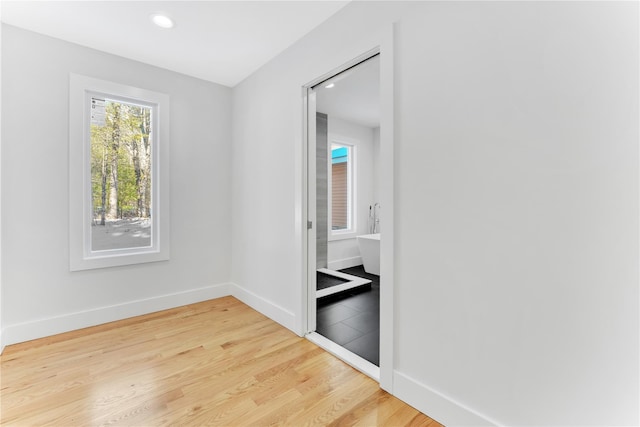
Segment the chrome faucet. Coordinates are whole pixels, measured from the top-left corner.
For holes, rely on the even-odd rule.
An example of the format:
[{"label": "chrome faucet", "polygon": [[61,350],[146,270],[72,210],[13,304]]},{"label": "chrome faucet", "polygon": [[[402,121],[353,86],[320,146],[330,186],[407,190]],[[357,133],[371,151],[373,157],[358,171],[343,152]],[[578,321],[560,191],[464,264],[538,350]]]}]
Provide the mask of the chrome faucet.
[{"label": "chrome faucet", "polygon": [[373,234],[379,233],[380,231],[380,224],[379,213],[380,207],[381,209],[380,203],[376,202],[373,207]]}]

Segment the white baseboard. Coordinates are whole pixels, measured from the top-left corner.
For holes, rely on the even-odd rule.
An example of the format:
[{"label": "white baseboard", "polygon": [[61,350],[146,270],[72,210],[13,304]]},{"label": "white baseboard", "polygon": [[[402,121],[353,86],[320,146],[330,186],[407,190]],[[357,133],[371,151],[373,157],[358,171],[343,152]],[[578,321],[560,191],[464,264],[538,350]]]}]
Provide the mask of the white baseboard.
[{"label": "white baseboard", "polygon": [[447,426],[499,426],[500,424],[479,413],[428,387],[395,370],[393,382],[393,393],[396,397],[431,417],[440,423]]},{"label": "white baseboard", "polygon": [[328,262],[328,269],[333,270],[339,270],[352,267],[358,266],[363,264],[362,259],[359,255],[358,257],[347,258]]},{"label": "white baseboard", "polygon": [[294,313],[285,309],[266,299],[251,292],[236,284],[231,283],[230,286],[230,295],[231,295],[252,308],[297,334],[296,329],[296,319]]},{"label": "white baseboard", "polygon": [[224,283],[182,292],[170,294],[109,306],[21,323],[7,326],[2,331],[0,337],[0,349],[4,349],[4,345],[9,345],[49,336],[61,333],[164,310],[199,302],[231,295],[256,310],[294,332],[296,331],[296,319],[293,313],[233,283]]},{"label": "white baseboard", "polygon": [[5,347],[4,339],[5,335],[4,332],[4,328],[2,329],[0,329],[0,356],[3,352]]},{"label": "white baseboard", "polygon": [[134,301],[78,312],[6,326],[2,332],[2,344],[9,345],[79,329],[146,314],[230,295],[230,283],[213,285],[187,291],[153,297],[147,299]]}]

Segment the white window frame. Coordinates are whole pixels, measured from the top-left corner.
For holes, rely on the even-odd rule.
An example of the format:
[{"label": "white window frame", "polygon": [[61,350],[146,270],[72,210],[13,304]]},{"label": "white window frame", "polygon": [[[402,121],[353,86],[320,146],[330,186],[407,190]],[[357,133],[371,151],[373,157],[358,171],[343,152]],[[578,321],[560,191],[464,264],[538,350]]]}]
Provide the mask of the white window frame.
[{"label": "white window frame", "polygon": [[[69,190],[70,270],[75,271],[119,266],[161,261],[169,259],[169,122],[169,96],[165,94],[76,74],[70,74],[69,124]],[[151,246],[95,251],[91,250],[91,225],[93,218],[92,205],[90,147],[90,105],[92,97],[112,100],[141,105],[152,109],[151,191],[152,205]]]},{"label": "white window frame", "polygon": [[[328,228],[328,241],[347,239],[353,238],[357,236],[357,208],[356,204],[357,198],[357,149],[358,141],[346,137],[329,135],[329,142],[328,161],[327,163],[328,171],[327,175],[328,179],[328,218],[327,224]],[[331,148],[333,144],[349,147],[349,154],[347,170],[348,215],[348,228],[343,230],[333,230],[332,225],[332,163]]]}]

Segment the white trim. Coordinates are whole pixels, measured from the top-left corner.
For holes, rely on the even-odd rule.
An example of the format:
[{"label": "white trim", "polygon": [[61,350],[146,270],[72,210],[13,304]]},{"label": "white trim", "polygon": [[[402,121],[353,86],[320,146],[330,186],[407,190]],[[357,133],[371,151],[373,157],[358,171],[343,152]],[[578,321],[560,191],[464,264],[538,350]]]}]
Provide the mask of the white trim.
[{"label": "white trim", "polygon": [[[315,159],[316,147],[316,93],[310,86],[306,91],[306,103],[305,108],[306,114],[304,124],[307,133],[303,139],[303,150],[306,156],[303,163],[304,182],[303,193],[303,209],[306,213],[305,219],[303,223],[304,233],[304,250],[307,256],[303,261],[303,270],[305,274],[302,284],[307,283],[305,288],[307,300],[305,302],[306,316],[303,320],[305,328],[302,333],[316,330],[317,310],[315,294],[317,286],[316,279],[317,258],[316,247],[317,238],[316,185],[316,163]],[[307,227],[310,222],[311,228]]]},{"label": "white trim", "polygon": [[245,304],[264,315],[297,334],[300,335],[296,330],[296,319],[294,313],[234,283],[230,283],[229,286],[230,295],[236,298]]},{"label": "white trim", "polygon": [[[359,140],[342,136],[337,134],[328,133],[327,179],[328,196],[327,201],[327,240],[330,241],[354,238],[357,236],[357,170],[356,163]],[[333,230],[332,204],[333,198],[332,194],[333,190],[332,149],[333,144],[348,148],[347,149],[347,228],[343,230]]]},{"label": "white trim", "polygon": [[2,329],[0,338],[2,346],[14,344],[115,321],[160,311],[227,296],[232,296],[264,315],[301,336],[295,329],[296,319],[293,313],[245,289],[234,283],[223,283],[186,291],[174,293],[108,306],[50,317],[27,322],[10,325]]},{"label": "white trim", "polygon": [[382,228],[380,250],[380,359],[380,387],[394,395],[393,380],[393,372],[395,368],[394,353],[396,346],[394,335],[394,327],[396,323],[394,308],[395,285],[394,256],[394,212],[395,208],[394,199],[394,145],[395,137],[394,122],[395,118],[394,101],[394,36],[395,26],[392,22],[383,32],[380,50],[380,165],[379,191],[381,205],[384,209],[384,224]]},{"label": "white trim", "polygon": [[142,315],[230,295],[230,283],[224,283],[181,292],[168,294],[155,297],[61,315],[7,326],[4,330],[2,336],[6,345],[22,342],[70,331]]},{"label": "white trim", "polygon": [[363,264],[361,256],[355,256],[357,257],[346,258],[338,260],[328,262],[328,268],[331,270],[341,270],[347,268],[358,266]]},{"label": "white trim", "polygon": [[[169,226],[170,222],[169,189],[169,95],[71,73],[70,78],[69,126],[69,250],[71,271],[127,265],[167,260],[169,259]],[[90,230],[93,214],[91,206],[90,165],[89,134],[89,108],[92,96],[102,96],[125,102],[130,102],[146,106],[153,109],[152,130],[153,137],[152,158],[152,182],[151,186],[153,210],[152,225],[152,243],[150,247],[140,248],[128,248],[105,251],[91,251]]]},{"label": "white trim", "polygon": [[380,369],[372,363],[321,335],[315,332],[306,335],[306,338],[326,351],[337,357],[346,363],[378,382],[380,377]]},{"label": "white trim", "polygon": [[394,395],[400,399],[444,425],[457,426],[500,426],[501,424],[473,410],[437,391],[423,384],[416,381],[400,372],[394,371]]},{"label": "white trim", "polygon": [[[307,263],[309,259],[307,241],[309,237],[309,231],[307,227],[307,220],[310,216],[307,197],[307,158],[307,136],[309,132],[309,98],[311,94],[311,88],[301,87],[302,101],[301,117],[302,121],[302,139],[293,147],[297,160],[293,163],[297,179],[293,179],[295,189],[294,200],[295,210],[294,208],[295,227],[294,231],[295,237],[296,251],[299,255],[298,264],[293,266],[302,285],[298,289],[298,300],[295,332],[302,337],[307,333],[309,326],[307,322],[311,317],[308,312],[312,309],[310,302],[308,285],[309,281]],[[314,312],[313,318],[317,317]]]},{"label": "white trim", "polygon": [[[310,258],[308,254],[308,237],[307,220],[310,216],[308,212],[307,187],[307,133],[309,129],[308,119],[309,115],[309,103],[308,99],[311,95],[311,88],[301,87],[302,99],[302,132],[300,142],[294,146],[297,161],[295,163],[296,176],[302,179],[294,179],[295,195],[294,208],[295,228],[294,232],[295,238],[296,252],[299,256],[297,265],[293,265],[301,284],[297,291],[298,300],[295,332],[302,337],[309,329],[308,321],[311,317],[308,312],[316,307],[310,303],[311,298],[308,297],[308,291],[309,283],[307,263]],[[312,318],[315,319],[315,310]]]},{"label": "white trim", "polygon": [[[3,316],[2,303],[3,299],[2,296],[3,292],[2,279],[2,232],[2,199],[0,196],[0,353],[1,355],[5,347],[4,342]],[[2,134],[1,130],[2,126],[2,107],[1,109],[2,103],[1,76],[2,72],[1,59],[1,54],[0,56],[0,135]],[[0,189],[1,187],[1,180],[2,172],[1,174],[2,154],[2,144],[0,144]],[[2,33],[2,25],[0,25],[0,45],[1,47]],[[1,16],[2,6],[0,3],[0,18]]]},{"label": "white trim", "polygon": [[[361,62],[380,54],[380,155],[381,183],[387,180],[380,188],[381,204],[389,207],[386,211],[384,233],[387,244],[380,247],[381,265],[381,273],[389,276],[385,278],[381,276],[380,297],[380,367],[378,376],[381,388],[393,394],[393,373],[394,365],[393,354],[395,346],[393,330],[395,320],[393,306],[394,283],[393,254],[393,204],[394,172],[393,168],[394,136],[394,77],[393,73],[394,63],[393,49],[394,25],[392,22],[383,32],[380,45],[317,78],[303,86],[304,109],[302,151],[304,155],[302,171],[302,207],[303,219],[311,218],[316,213],[309,208],[309,183],[311,172],[316,173],[310,167],[308,145],[312,141],[315,147],[315,135],[311,135],[309,99],[314,86]],[[303,269],[303,287],[306,292],[306,301],[303,301],[302,320],[307,327],[306,333],[315,332],[315,280],[309,276],[315,276],[315,264],[312,269],[308,264],[311,257],[315,260],[315,248],[311,248],[311,243],[306,230],[306,221],[303,221],[303,254],[307,257],[302,261]]]},{"label": "white trim", "polygon": [[372,281],[361,277],[352,275],[347,273],[336,271],[330,269],[322,268],[321,268],[316,271],[318,271],[328,275],[334,276],[341,279],[353,281],[360,279],[369,283]]},{"label": "white trim", "polygon": [[316,290],[316,299],[331,295],[348,290],[367,285],[371,283],[371,280],[327,269],[321,268],[316,271],[348,281],[344,283],[319,290]]},{"label": "white trim", "polygon": [[333,233],[328,233],[330,234],[328,237],[328,242],[346,240],[350,239],[354,239],[358,236],[358,232],[356,231],[349,230],[343,231],[337,231],[332,230]]}]

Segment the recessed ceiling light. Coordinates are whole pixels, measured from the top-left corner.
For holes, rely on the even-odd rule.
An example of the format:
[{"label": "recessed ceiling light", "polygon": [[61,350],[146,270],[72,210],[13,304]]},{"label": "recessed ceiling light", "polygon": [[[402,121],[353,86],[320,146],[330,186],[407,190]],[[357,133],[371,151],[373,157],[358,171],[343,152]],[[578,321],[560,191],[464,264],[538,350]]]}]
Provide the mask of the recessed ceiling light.
[{"label": "recessed ceiling light", "polygon": [[329,89],[334,87],[336,85],[333,83],[331,83],[327,85],[326,84],[325,88]]},{"label": "recessed ceiling light", "polygon": [[162,28],[164,28],[168,29],[174,27],[174,23],[172,19],[170,17],[163,13],[156,13],[151,15],[151,19],[153,23]]}]

